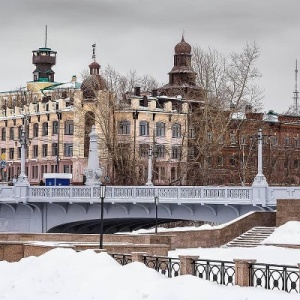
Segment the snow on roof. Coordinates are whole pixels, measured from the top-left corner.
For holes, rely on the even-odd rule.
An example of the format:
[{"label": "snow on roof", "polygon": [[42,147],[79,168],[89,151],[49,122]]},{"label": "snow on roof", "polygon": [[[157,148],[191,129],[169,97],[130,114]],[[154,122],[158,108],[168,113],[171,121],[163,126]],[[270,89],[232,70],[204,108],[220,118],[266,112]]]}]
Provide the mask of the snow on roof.
[{"label": "snow on roof", "polygon": [[43,179],[48,179],[52,178],[51,179],[55,178],[66,179],[72,179],[72,174],[68,173],[44,173],[43,177],[45,178]]}]

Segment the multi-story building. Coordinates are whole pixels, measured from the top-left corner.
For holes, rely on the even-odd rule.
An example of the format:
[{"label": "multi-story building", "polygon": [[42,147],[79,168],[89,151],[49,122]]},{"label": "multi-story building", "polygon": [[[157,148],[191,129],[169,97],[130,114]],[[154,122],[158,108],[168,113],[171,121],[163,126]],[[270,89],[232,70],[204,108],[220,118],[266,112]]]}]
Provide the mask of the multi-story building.
[{"label": "multi-story building", "polygon": [[56,52],[46,47],[33,51],[33,63],[35,67],[32,81],[28,82],[25,87],[18,90],[0,93],[0,141],[1,161],[0,168],[2,181],[10,180],[20,172],[20,139],[22,128],[25,128],[27,138],[26,173],[31,184],[38,184],[45,173],[56,172],[72,173],[73,184],[81,184],[84,180],[84,170],[87,166],[87,161],[89,150],[89,134],[94,124],[99,137],[99,151],[100,163],[104,170],[103,180],[111,184],[146,184],[149,154],[152,154],[153,170],[152,182],[156,185],[183,184],[197,185],[208,184],[226,185],[243,184],[251,184],[256,173],[257,149],[257,130],[263,128],[264,140],[263,152],[264,160],[264,172],[270,184],[299,184],[300,172],[300,120],[298,116],[285,116],[272,113],[265,114],[253,112],[249,106],[243,111],[222,111],[219,115],[230,119],[229,125],[225,128],[221,121],[218,125],[205,118],[201,109],[201,102],[206,93],[195,82],[196,75],[191,65],[191,46],[182,39],[175,47],[174,65],[169,74],[169,82],[160,89],[145,93],[137,87],[121,101],[109,90],[100,72],[100,65],[96,62],[95,45],[93,49],[93,62],[89,65],[90,73],[80,85],[75,75],[68,83],[57,83],[52,68],[56,62]]}]

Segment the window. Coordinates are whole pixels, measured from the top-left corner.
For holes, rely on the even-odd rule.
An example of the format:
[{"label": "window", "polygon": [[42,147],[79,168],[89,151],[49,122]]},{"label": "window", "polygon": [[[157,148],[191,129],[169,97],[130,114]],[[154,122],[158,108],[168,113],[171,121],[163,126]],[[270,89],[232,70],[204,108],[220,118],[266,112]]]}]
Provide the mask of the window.
[{"label": "window", "polygon": [[195,138],[195,131],[194,127],[190,127],[188,130],[188,137],[191,138]]},{"label": "window", "polygon": [[63,167],[64,173],[72,173],[73,169],[72,170],[72,165],[64,165]]},{"label": "window", "polygon": [[42,124],[42,135],[44,136],[48,135],[48,123],[46,122]]},{"label": "window", "polygon": [[47,157],[48,155],[48,144],[43,144],[42,147],[42,155],[43,157]]},{"label": "window", "polygon": [[159,158],[165,158],[165,146],[163,145],[156,145],[156,157]]},{"label": "window", "polygon": [[42,177],[44,173],[47,173],[47,165],[41,165],[41,175]]},{"label": "window", "polygon": [[17,153],[17,158],[20,159],[21,157],[21,147],[18,147],[17,150],[18,150]]},{"label": "window", "polygon": [[161,122],[157,122],[156,125],[156,136],[160,137],[165,136],[165,123]]},{"label": "window", "polygon": [[286,136],[284,142],[286,147],[289,147],[290,145],[290,137],[288,136]]},{"label": "window", "polygon": [[224,160],[223,156],[218,156],[217,160],[218,166],[223,166],[224,162]]},{"label": "window", "polygon": [[149,123],[145,121],[141,121],[140,124],[140,136],[148,136],[149,134]]},{"label": "window", "polygon": [[20,140],[22,133],[22,126],[19,126],[18,129],[18,137]]},{"label": "window", "polygon": [[130,134],[130,122],[128,121],[120,121],[118,125],[118,134],[121,135],[126,135]]},{"label": "window", "polygon": [[65,123],[65,135],[73,135],[74,131],[74,125],[73,120],[66,120]]},{"label": "window", "polygon": [[57,156],[58,152],[58,144],[56,143],[52,143],[52,156]]},{"label": "window", "polygon": [[36,165],[37,166],[32,166],[32,177],[33,179],[37,179],[38,177],[38,166]]},{"label": "window", "polygon": [[294,161],[294,169],[298,169],[299,167],[299,161],[300,160],[296,159]]},{"label": "window", "polygon": [[233,144],[231,145],[236,144],[236,137],[235,133],[230,133],[230,144]]},{"label": "window", "polygon": [[233,155],[230,159],[230,164],[231,166],[235,166],[236,162],[236,160],[234,156]]},{"label": "window", "polygon": [[247,140],[245,135],[243,135],[242,134],[241,139],[240,141],[241,145],[246,145],[246,142]]},{"label": "window", "polygon": [[171,158],[174,159],[180,159],[181,153],[181,147],[179,146],[172,146],[172,154]]},{"label": "window", "polygon": [[278,142],[277,136],[271,136],[270,139],[272,147],[273,146],[275,146],[279,143]]},{"label": "window", "polygon": [[14,159],[14,148],[9,148],[9,159],[12,159],[10,160]]},{"label": "window", "polygon": [[188,150],[188,158],[191,160],[195,159],[195,148],[193,147],[189,147]]},{"label": "window", "polygon": [[53,134],[58,134],[58,121],[53,121],[52,126],[52,134],[55,135]]},{"label": "window", "polygon": [[147,144],[143,144],[139,145],[139,154],[140,158],[148,158],[149,150],[149,145]]},{"label": "window", "polygon": [[208,143],[212,143],[212,134],[213,133],[209,132],[207,134],[207,141]]},{"label": "window", "polygon": [[33,158],[37,158],[38,156],[38,145],[33,145],[33,152],[32,156]]},{"label": "window", "polygon": [[173,138],[177,138],[181,137],[181,125],[177,123],[176,123],[172,125],[172,136]]},{"label": "window", "polygon": [[39,124],[38,123],[34,123],[33,126],[33,137],[38,137],[39,129]]},{"label": "window", "polygon": [[220,144],[224,144],[224,135],[220,135],[218,139],[218,143]]},{"label": "window", "polygon": [[295,148],[299,148],[299,137],[295,137],[294,140]]},{"label": "window", "polygon": [[70,157],[73,156],[73,144],[69,143],[65,143],[64,146],[64,156]]},{"label": "window", "polygon": [[10,140],[14,140],[14,127],[10,127],[9,132],[9,136],[10,134],[9,138]]},{"label": "window", "polygon": [[1,154],[6,154],[6,148],[1,148]]}]

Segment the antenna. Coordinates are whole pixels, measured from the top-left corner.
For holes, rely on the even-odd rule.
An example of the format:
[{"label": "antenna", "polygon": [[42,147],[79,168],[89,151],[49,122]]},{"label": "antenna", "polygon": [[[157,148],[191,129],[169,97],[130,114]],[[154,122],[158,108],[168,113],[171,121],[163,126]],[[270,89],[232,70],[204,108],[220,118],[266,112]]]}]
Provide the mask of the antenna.
[{"label": "antenna", "polygon": [[93,51],[92,59],[93,59],[95,63],[96,60],[96,43],[92,45]]},{"label": "antenna", "polygon": [[45,48],[47,48],[47,25],[45,25]]},{"label": "antenna", "polygon": [[298,78],[298,74],[297,59],[296,60],[295,76],[295,91],[293,92],[294,94],[294,100],[295,112],[298,113],[298,103],[299,95],[297,83],[298,79],[296,78]]}]

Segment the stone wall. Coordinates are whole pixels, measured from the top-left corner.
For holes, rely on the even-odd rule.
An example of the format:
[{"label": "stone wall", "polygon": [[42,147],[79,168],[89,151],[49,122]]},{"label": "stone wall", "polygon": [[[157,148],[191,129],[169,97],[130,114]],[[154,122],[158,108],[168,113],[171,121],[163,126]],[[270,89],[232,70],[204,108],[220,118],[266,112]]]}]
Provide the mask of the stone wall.
[{"label": "stone wall", "polygon": [[284,224],[289,221],[300,221],[300,199],[288,199],[290,200],[284,199],[279,199],[278,198],[277,203],[276,225],[276,226],[280,226]]},{"label": "stone wall", "polygon": [[[238,220],[234,220],[223,227],[218,229],[208,230],[189,231],[185,231],[171,232],[175,236],[171,244],[171,249],[180,248],[213,247],[218,247],[227,243],[233,239],[237,237],[254,227],[259,226],[263,226],[272,227],[276,225],[276,212],[254,212],[243,217]],[[166,234],[164,233],[160,233],[161,235]]]}]

